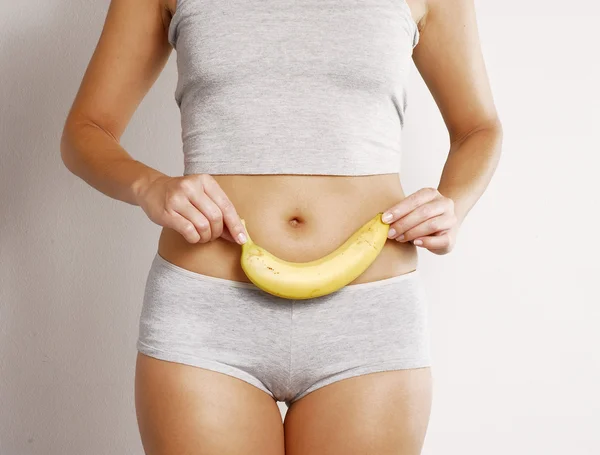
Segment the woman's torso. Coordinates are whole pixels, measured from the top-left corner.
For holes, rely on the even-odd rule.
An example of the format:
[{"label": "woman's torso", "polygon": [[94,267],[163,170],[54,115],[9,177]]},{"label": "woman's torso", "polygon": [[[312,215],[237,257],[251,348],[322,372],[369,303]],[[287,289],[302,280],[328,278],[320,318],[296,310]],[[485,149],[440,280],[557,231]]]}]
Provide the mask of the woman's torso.
[{"label": "woman's torso", "polygon": [[[358,228],[377,213],[386,210],[404,198],[395,160],[404,116],[407,61],[418,34],[402,1],[331,5],[337,15],[311,5],[312,22],[295,20],[299,4],[292,2],[278,4],[277,20],[286,20],[286,26],[278,25],[268,9],[252,4],[252,19],[260,21],[261,33],[241,21],[243,3],[236,4],[219,16],[203,12],[209,3],[199,0],[164,0],[166,9],[180,12],[168,31],[171,41],[178,44],[180,78],[176,95],[182,111],[186,173],[208,172],[215,178],[236,207],[254,241],[282,259],[297,262],[309,261],[324,256],[340,245]],[[191,244],[175,231],[164,227],[157,251],[168,261],[198,273],[239,281],[249,281],[240,266],[241,246],[221,238],[205,244]],[[406,273],[417,268],[417,254],[415,245],[388,240],[375,262],[351,284],[382,279]],[[262,169],[255,160],[242,166],[237,160],[222,161],[232,156],[256,157],[269,148],[281,151],[283,160],[267,159],[269,170],[282,169],[281,174],[259,175]],[[310,174],[324,170],[328,173],[374,173],[370,175],[301,175],[303,171]],[[302,37],[297,37],[285,27],[303,24]],[[356,27],[345,36],[343,22],[356,21]],[[274,116],[270,109],[281,102],[289,106]],[[266,60],[260,39],[265,39],[266,48],[275,53]],[[255,84],[261,84],[260,96],[247,94]],[[253,176],[236,172],[251,164]],[[298,85],[292,91],[285,87],[292,76]],[[221,29],[235,26],[231,38]],[[256,65],[258,61],[271,62],[267,68]],[[361,18],[369,13],[370,21],[361,23]],[[304,73],[309,67],[316,71]]]},{"label": "woman's torso", "polygon": [[[249,233],[253,241],[284,260],[299,262],[314,260],[327,254],[339,246],[355,231],[378,212],[384,211],[403,199],[404,195],[398,174],[384,174],[369,176],[238,175],[218,175],[214,176],[234,205],[240,217],[244,219]],[[221,238],[204,244],[189,244],[178,232],[165,227],[160,236],[158,252],[168,261],[198,273],[239,281],[249,281],[241,268],[240,262],[241,246]],[[417,254],[415,245],[388,240],[380,254],[367,270],[350,284],[355,284],[387,278],[417,269]]]}]

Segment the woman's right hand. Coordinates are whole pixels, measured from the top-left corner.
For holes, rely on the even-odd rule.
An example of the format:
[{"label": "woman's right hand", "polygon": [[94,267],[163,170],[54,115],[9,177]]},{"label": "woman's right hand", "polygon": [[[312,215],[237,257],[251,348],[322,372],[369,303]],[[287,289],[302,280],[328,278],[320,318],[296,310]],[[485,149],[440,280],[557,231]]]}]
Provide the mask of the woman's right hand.
[{"label": "woman's right hand", "polygon": [[244,227],[232,203],[215,179],[210,174],[192,174],[179,177],[159,176],[139,191],[138,203],[150,219],[159,225],[173,229],[178,232],[190,243],[206,243],[222,237],[227,240],[241,244],[245,243],[247,238]]}]

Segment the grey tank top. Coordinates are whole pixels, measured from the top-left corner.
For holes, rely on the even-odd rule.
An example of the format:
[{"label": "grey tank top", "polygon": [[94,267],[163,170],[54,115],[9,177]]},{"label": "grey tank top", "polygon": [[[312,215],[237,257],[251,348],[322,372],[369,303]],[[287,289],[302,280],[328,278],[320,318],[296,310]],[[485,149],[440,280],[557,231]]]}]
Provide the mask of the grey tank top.
[{"label": "grey tank top", "polygon": [[168,30],[168,39],[176,52],[178,78],[174,97],[181,114],[181,135],[184,158],[184,174],[297,174],[320,175],[367,175],[399,172],[402,130],[407,104],[406,88],[414,46],[418,43],[419,33],[405,0],[179,0]]}]

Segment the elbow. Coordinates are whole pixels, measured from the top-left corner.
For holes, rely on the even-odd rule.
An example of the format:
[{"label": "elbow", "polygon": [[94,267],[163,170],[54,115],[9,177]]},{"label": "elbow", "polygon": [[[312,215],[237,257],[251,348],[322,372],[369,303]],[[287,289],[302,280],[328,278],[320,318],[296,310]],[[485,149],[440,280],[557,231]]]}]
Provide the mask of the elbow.
[{"label": "elbow", "polygon": [[502,141],[503,137],[503,127],[501,119],[496,115],[496,116],[482,123],[476,128],[472,131],[475,132],[484,131],[486,135],[491,137],[500,145]]},{"label": "elbow", "polygon": [[470,145],[465,149],[471,152],[481,153],[488,156],[493,161],[497,163],[500,159],[502,153],[503,133],[503,126],[501,120],[497,115],[492,118],[489,118],[484,121],[478,122],[476,126],[472,127],[465,133],[460,134],[455,132],[451,137],[451,141],[450,152],[461,149],[463,149],[463,145],[468,142]]},{"label": "elbow", "polygon": [[500,156],[502,152],[503,132],[503,126],[501,121],[499,117],[495,117],[497,118],[492,122],[491,129],[494,139],[496,145],[495,149],[498,156]]},{"label": "elbow", "polygon": [[64,166],[71,172],[73,172],[72,167],[72,161],[69,150],[66,129],[63,130],[61,137],[59,146],[61,159]]},{"label": "elbow", "polygon": [[491,143],[491,149],[495,155],[499,158],[502,152],[503,132],[503,126],[501,121],[499,117],[495,117],[495,118],[486,123],[482,130],[485,132],[486,140]]},{"label": "elbow", "polygon": [[76,151],[73,145],[73,134],[72,127],[66,122],[61,135],[59,146],[60,154],[63,165],[67,168],[67,170],[76,175],[77,175],[76,168]]},{"label": "elbow", "polygon": [[455,126],[449,129],[450,141],[451,147],[458,147],[466,140],[474,136],[492,138],[500,143],[502,142],[503,134],[503,128],[502,123],[499,117],[496,115],[493,117],[488,117],[475,123],[476,122],[469,122],[469,125],[465,125],[460,127]]},{"label": "elbow", "polygon": [[480,132],[482,144],[487,144],[482,148],[493,156],[495,156],[495,160],[498,161],[502,153],[503,131],[503,126],[500,118],[497,116],[483,124],[477,131]]},{"label": "elbow", "polygon": [[503,139],[503,127],[502,122],[499,117],[497,117],[492,121],[491,126],[491,128],[497,136],[499,143],[501,143]]}]

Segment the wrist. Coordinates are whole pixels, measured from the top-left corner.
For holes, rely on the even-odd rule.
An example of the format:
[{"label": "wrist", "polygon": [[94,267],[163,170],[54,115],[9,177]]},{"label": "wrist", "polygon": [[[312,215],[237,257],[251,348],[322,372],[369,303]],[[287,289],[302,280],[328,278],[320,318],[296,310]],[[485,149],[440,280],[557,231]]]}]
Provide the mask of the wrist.
[{"label": "wrist", "polygon": [[131,189],[135,205],[141,205],[140,203],[149,186],[156,180],[161,177],[166,177],[166,175],[152,168],[146,167],[146,169],[139,173],[139,175],[134,180],[131,185]]},{"label": "wrist", "polygon": [[449,190],[438,187],[438,192],[443,196],[449,199],[453,202],[453,206],[454,214],[457,220],[456,225],[459,226],[461,225],[468,212],[468,209],[464,207],[463,200],[456,194]]}]

